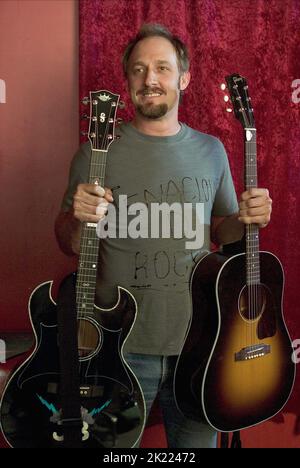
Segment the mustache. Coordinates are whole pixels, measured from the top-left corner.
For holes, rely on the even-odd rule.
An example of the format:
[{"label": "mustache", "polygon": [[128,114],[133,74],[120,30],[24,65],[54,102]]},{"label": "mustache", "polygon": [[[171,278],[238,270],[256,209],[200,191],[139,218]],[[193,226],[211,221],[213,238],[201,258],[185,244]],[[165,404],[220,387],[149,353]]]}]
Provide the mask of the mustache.
[{"label": "mustache", "polygon": [[160,88],[156,87],[144,87],[144,88],[138,91],[137,94],[138,95],[142,95],[146,93],[155,93],[166,94],[165,91]]}]

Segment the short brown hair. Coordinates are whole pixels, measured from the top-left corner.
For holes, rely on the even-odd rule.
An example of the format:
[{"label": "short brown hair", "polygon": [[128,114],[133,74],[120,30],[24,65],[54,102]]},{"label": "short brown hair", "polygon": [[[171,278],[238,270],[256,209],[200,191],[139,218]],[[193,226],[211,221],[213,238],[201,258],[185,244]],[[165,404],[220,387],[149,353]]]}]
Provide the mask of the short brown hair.
[{"label": "short brown hair", "polygon": [[123,69],[125,76],[127,76],[127,68],[129,59],[132,52],[136,44],[140,41],[146,38],[151,37],[156,37],[156,36],[165,38],[170,41],[174,48],[177,56],[178,66],[180,74],[185,72],[189,70],[189,60],[188,51],[186,46],[178,37],[174,35],[164,26],[160,24],[154,23],[145,23],[141,28],[137,34],[128,44],[125,49],[122,59]]}]

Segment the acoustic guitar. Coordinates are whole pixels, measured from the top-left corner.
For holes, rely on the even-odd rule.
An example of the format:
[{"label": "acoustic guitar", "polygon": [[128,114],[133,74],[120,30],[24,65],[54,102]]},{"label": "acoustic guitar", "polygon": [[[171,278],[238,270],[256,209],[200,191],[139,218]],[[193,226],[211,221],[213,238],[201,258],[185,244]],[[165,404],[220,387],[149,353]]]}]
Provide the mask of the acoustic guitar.
[{"label": "acoustic guitar", "polygon": [[[293,347],[284,320],[282,311],[284,276],[282,265],[276,256],[269,252],[259,250],[259,227],[253,223],[245,226],[245,251],[234,255],[228,255],[223,252],[215,252],[204,255],[196,265],[192,274],[190,287],[193,307],[192,316],[184,345],[175,372],[174,388],[177,404],[182,413],[192,418],[205,420],[217,430],[226,432],[235,431],[258,424],[272,417],[282,409],[288,400],[293,387],[295,376],[295,365],[292,360]],[[257,165],[256,130],[246,80],[238,74],[233,74],[226,79],[236,117],[243,126],[245,139],[245,188],[257,187]]]},{"label": "acoustic guitar", "polygon": [[[82,435],[79,448],[125,448],[134,447],[138,442],[144,428],[145,420],[145,403],[140,386],[134,374],[124,359],[122,351],[125,342],[135,322],[137,307],[136,301],[129,291],[118,286],[118,301],[112,308],[101,308],[94,305],[95,299],[99,244],[96,228],[97,224],[87,222],[82,225],[78,271],[65,278],[63,282],[63,288],[70,293],[70,302],[75,304],[74,316],[77,321],[78,335],[76,354],[79,375],[75,376],[79,383],[78,393],[80,400],[80,423]],[[64,442],[62,407],[61,385],[62,379],[59,346],[57,306],[51,296],[52,281],[37,286],[29,300],[30,319],[35,337],[35,348],[26,361],[15,371],[5,387],[0,404],[0,419],[2,432],[8,444],[15,448],[61,448]],[[90,102],[90,120],[88,136],[91,147],[91,156],[88,182],[104,186],[105,169],[109,146],[115,139],[116,111],[120,104],[118,95],[105,90],[90,92],[89,99],[85,97],[85,103]]]}]

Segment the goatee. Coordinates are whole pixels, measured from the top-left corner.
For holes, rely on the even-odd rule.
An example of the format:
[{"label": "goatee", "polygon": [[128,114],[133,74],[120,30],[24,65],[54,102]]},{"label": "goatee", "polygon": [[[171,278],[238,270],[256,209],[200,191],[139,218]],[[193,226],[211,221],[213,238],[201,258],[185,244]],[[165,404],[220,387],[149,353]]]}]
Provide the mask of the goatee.
[{"label": "goatee", "polygon": [[150,119],[157,119],[163,117],[168,111],[168,106],[166,103],[158,104],[155,105],[150,103],[148,104],[140,104],[137,106],[137,110],[142,116],[147,118]]}]

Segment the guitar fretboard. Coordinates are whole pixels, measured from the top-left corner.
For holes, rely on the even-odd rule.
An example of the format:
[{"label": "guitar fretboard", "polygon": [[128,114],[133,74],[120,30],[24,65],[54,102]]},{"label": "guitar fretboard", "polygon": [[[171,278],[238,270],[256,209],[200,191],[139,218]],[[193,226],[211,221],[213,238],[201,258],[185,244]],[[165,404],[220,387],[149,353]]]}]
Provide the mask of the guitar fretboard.
[{"label": "guitar fretboard", "polygon": [[[258,225],[252,224],[250,225],[246,225],[246,277],[247,285],[252,285],[260,283],[259,237],[259,230]],[[257,187],[257,158],[256,135],[256,129],[252,128],[245,128],[245,184],[246,190]]]},{"label": "guitar fretboard", "polygon": [[[77,314],[78,317],[86,315],[93,314],[95,298],[97,275],[97,271],[99,248],[99,239],[96,231],[97,223],[92,223],[84,222],[82,228],[80,246],[80,252],[77,275],[76,286],[76,292]],[[89,174],[89,184],[96,184],[104,187],[105,170],[106,164],[107,150],[92,150]]]}]

